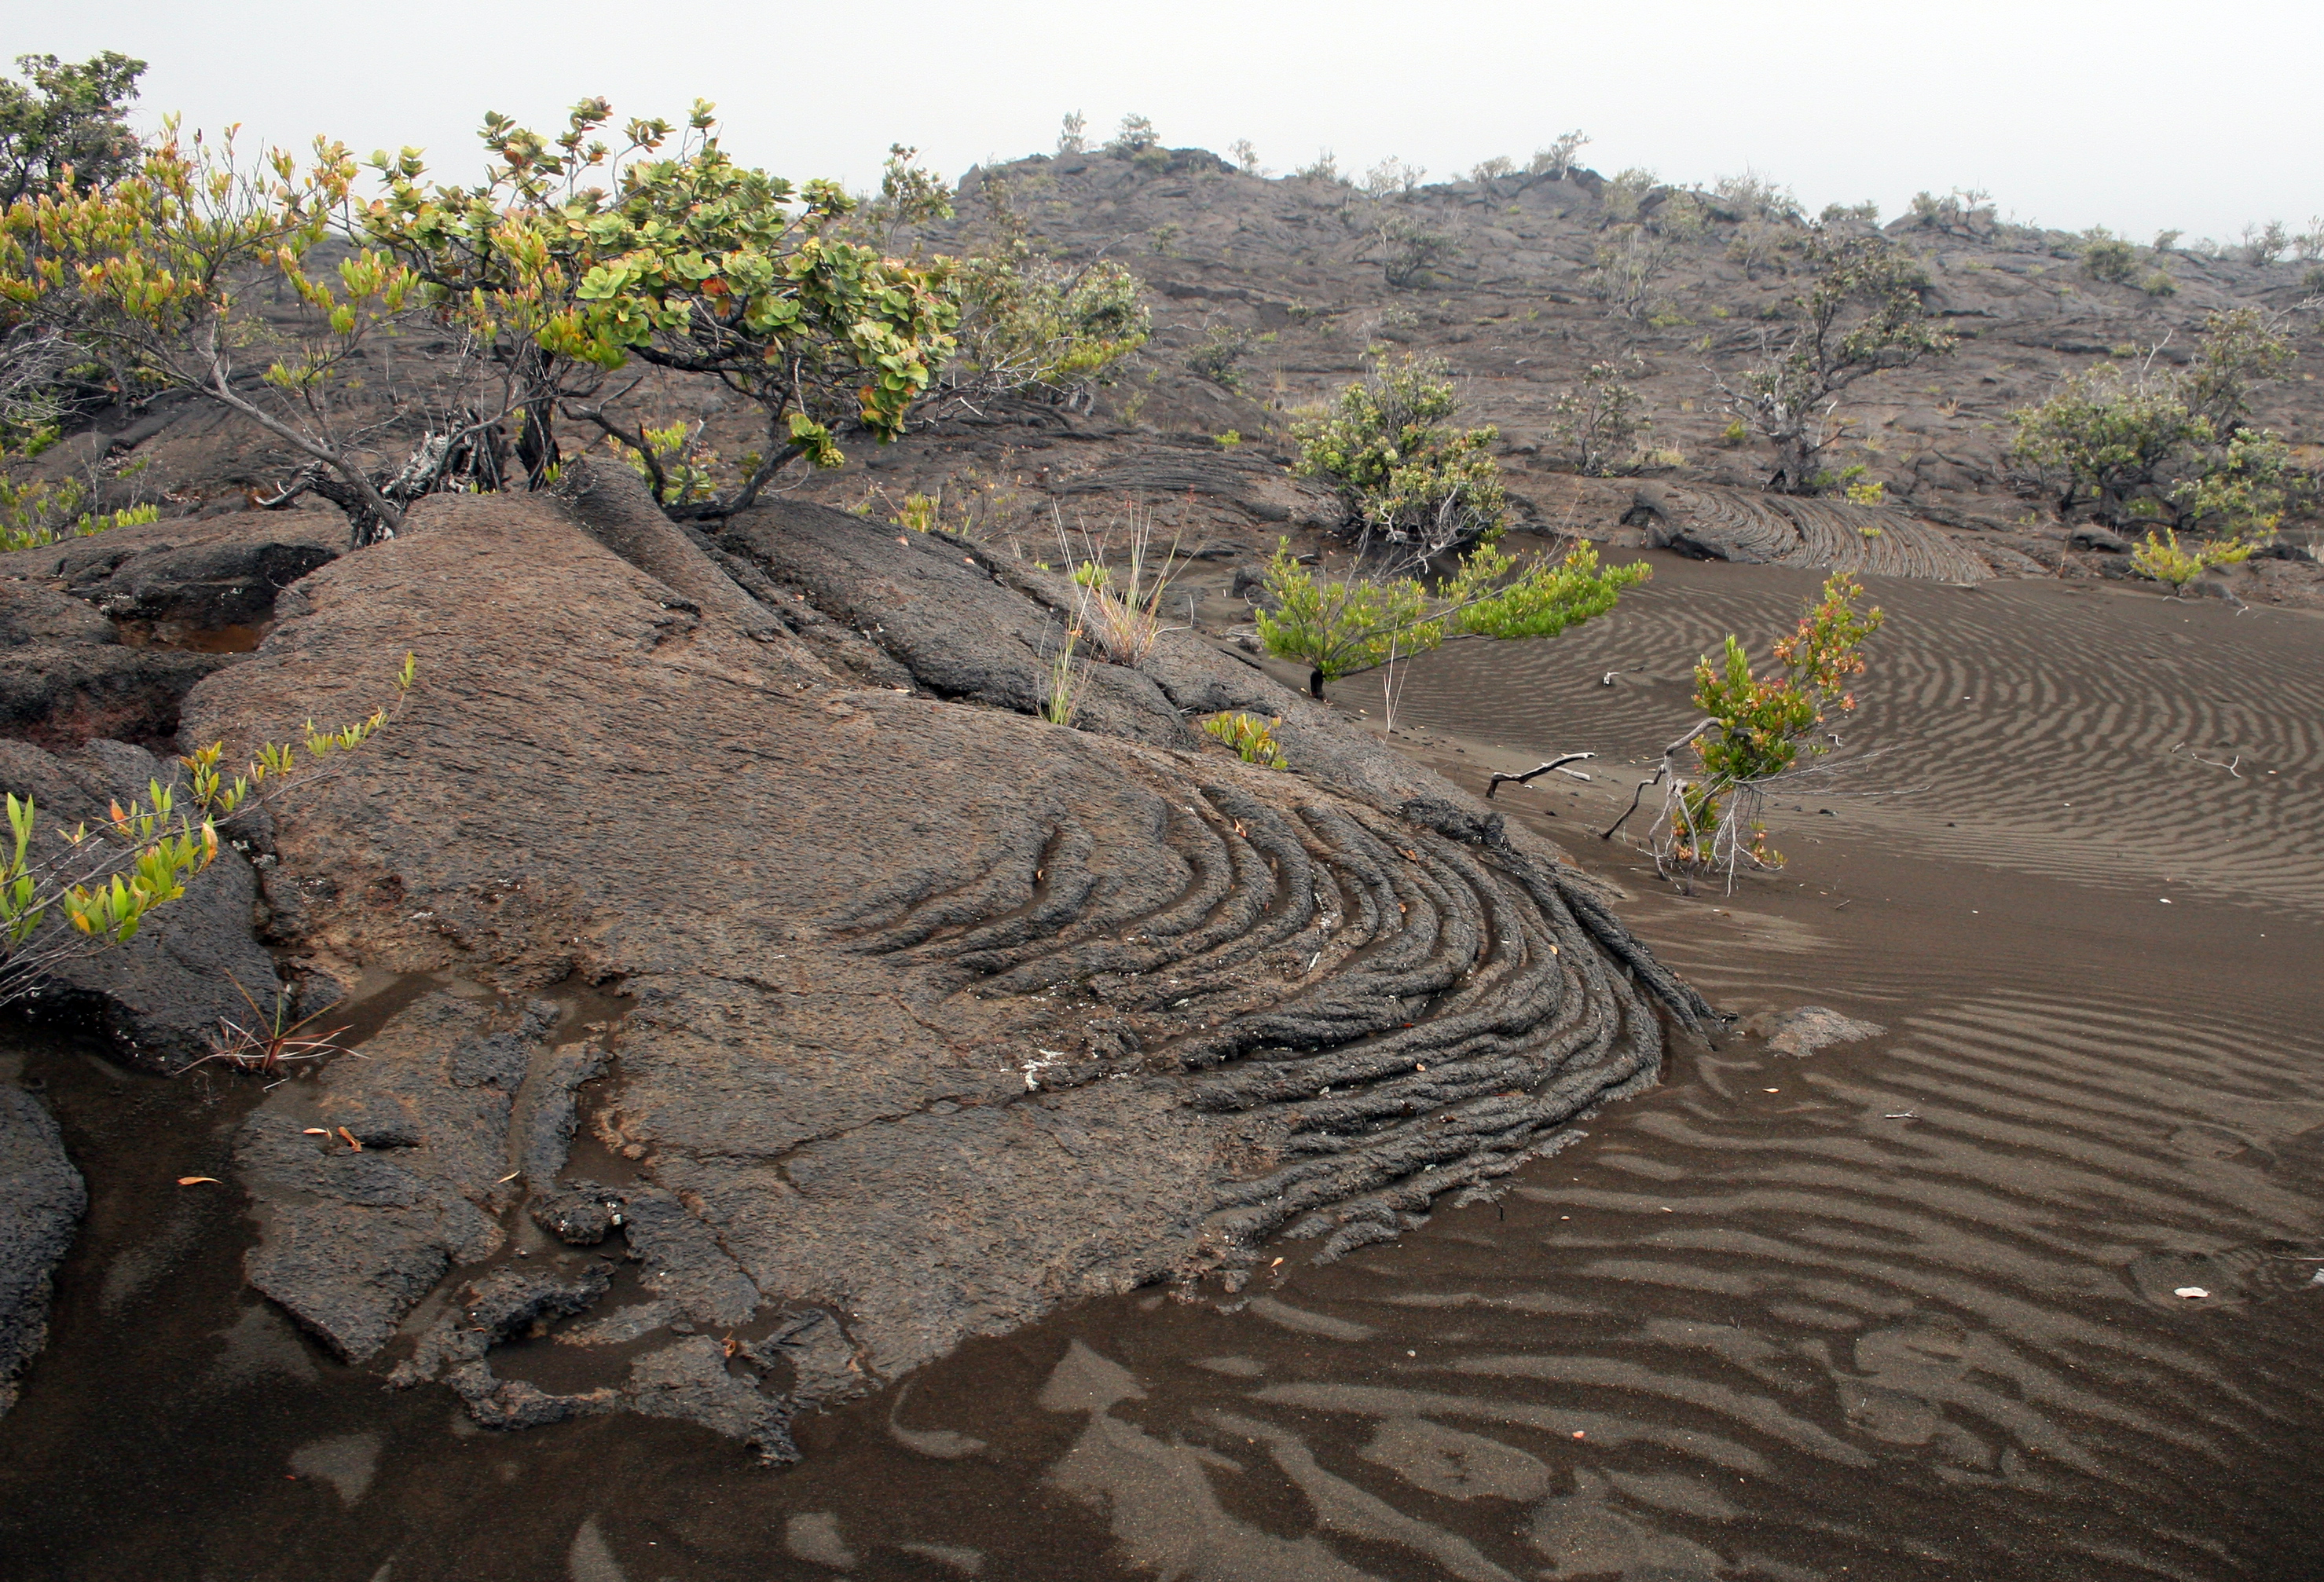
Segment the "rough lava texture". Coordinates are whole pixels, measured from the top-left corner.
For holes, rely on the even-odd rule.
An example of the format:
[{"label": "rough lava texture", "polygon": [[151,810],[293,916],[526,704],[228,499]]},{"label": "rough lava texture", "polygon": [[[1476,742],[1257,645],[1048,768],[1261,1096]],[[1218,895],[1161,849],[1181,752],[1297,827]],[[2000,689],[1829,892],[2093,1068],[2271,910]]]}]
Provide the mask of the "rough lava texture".
[{"label": "rough lava texture", "polygon": [[0,1416],[15,1403],[23,1374],[45,1343],[53,1272],[70,1247],[87,1203],[83,1182],[65,1152],[57,1124],[38,1099],[22,1087],[13,1060],[0,1059]]},{"label": "rough lava texture", "polygon": [[[975,1334],[1002,1332],[1074,1296],[1213,1273],[1236,1290],[1263,1239],[1286,1231],[1331,1257],[1416,1223],[1440,1192],[1485,1193],[1588,1108],[1655,1080],[1663,1035],[1649,993],[1688,1021],[1706,1014],[1545,846],[1521,845],[1468,796],[1190,636],[1093,688],[1089,730],[1029,717],[1048,595],[966,543],[788,506],[747,517],[710,547],[758,596],[746,611],[705,606],[614,554],[600,514],[635,486],[610,468],[566,502],[540,495],[429,500],[400,538],[326,566],[286,593],[264,647],[189,699],[189,730],[246,743],[284,712],[364,713],[403,651],[416,651],[423,684],[397,728],[281,814],[266,889],[276,928],[321,971],[445,971],[514,997],[503,1009],[434,995],[404,1010],[354,1060],[272,1094],[248,1123],[241,1166],[263,1220],[252,1279],[350,1357],[401,1357],[404,1381],[441,1374],[488,1420],[512,1423],[617,1403],[706,1421],[779,1456],[796,1405],[909,1369]],[[496,1335],[538,1320],[604,1338],[604,1391],[555,1398],[493,1371],[433,1304],[448,1274]],[[607,1076],[527,998],[575,974],[630,995]],[[1247,767],[1189,730],[1181,713],[1216,705],[1279,712],[1298,772]],[[601,1298],[579,1270],[617,1230],[637,1296]],[[578,1118],[591,1155],[565,1176],[567,1126]]]},{"label": "rough lava texture", "polygon": [[25,582],[0,582],[0,734],[58,749],[104,737],[159,745],[173,740],[182,697],[201,678],[231,662],[229,656],[135,647],[122,642],[117,627],[90,605],[61,591]]}]

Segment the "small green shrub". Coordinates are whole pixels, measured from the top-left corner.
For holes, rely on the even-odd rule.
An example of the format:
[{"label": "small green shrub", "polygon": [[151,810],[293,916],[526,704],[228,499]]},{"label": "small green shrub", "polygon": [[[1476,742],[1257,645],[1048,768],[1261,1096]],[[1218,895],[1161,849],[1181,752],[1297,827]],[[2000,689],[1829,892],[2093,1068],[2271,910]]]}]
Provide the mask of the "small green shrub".
[{"label": "small green shrub", "polygon": [[[49,479],[18,478],[13,467],[42,453],[57,439],[55,429],[36,429],[14,451],[0,436],[0,552],[42,547],[68,538],[83,537],[116,528],[143,524],[159,520],[158,507],[150,501],[137,501],[115,509],[101,509],[95,503],[103,477]],[[123,471],[125,476],[144,469],[142,461]]]},{"label": "small green shrub", "polygon": [[1104,152],[1120,157],[1128,158],[1155,147],[1157,142],[1156,129],[1148,116],[1134,113],[1124,115],[1114,135],[1104,144]]},{"label": "small green shrub", "polygon": [[2139,281],[2140,290],[2152,298],[2161,299],[2175,295],[2178,288],[2175,280],[2166,270],[2155,269],[2144,275]]},{"label": "small green shrub", "polygon": [[1239,431],[1231,428],[1213,437],[1215,443],[1222,448],[1233,448],[1239,446],[1244,443],[1243,437]]},{"label": "small green shrub", "polygon": [[1793,224],[1803,218],[1804,209],[1791,190],[1748,168],[1741,173],[1720,178],[1713,185],[1712,197],[1720,207],[1743,220],[1757,219]]},{"label": "small green shrub", "polygon": [[1943,198],[1937,197],[1924,190],[1915,195],[1909,208],[1914,223],[1923,227],[1967,236],[1990,236],[1997,226],[1997,210],[1990,200],[1990,195],[1982,189],[1954,189]]},{"label": "small green shrub", "polygon": [[1243,761],[1275,769],[1285,769],[1289,767],[1272,732],[1282,722],[1279,714],[1262,723],[1246,713],[1213,714],[1202,722],[1204,732],[1232,749]]},{"label": "small green shrub", "polygon": [[1577,129],[1562,134],[1548,147],[1537,150],[1527,163],[1526,172],[1531,175],[1546,175],[1561,179],[1574,168],[1579,151],[1592,141]]},{"label": "small green shrub", "polygon": [[1408,195],[1416,190],[1426,173],[1426,168],[1408,163],[1395,155],[1390,155],[1367,171],[1360,186],[1364,192],[1376,198],[1397,195]]},{"label": "small green shrub", "polygon": [[1583,288],[1621,317],[1637,319],[1654,310],[1655,283],[1669,271],[1676,253],[1672,243],[1644,226],[1632,224],[1616,226],[1595,249],[1592,267],[1581,277]]},{"label": "small green shrub", "polygon": [[51,190],[69,176],[73,188],[84,191],[108,186],[135,170],[142,152],[138,139],[127,125],[128,108],[147,63],[107,51],[80,64],[66,64],[54,55],[25,54],[15,59],[23,83],[0,77],[0,208],[34,192]]},{"label": "small green shrub", "polygon": [[2270,221],[2264,225],[2246,225],[2242,232],[2241,249],[2246,262],[2255,266],[2267,267],[2280,261],[2292,243],[2286,226],[2280,221]]},{"label": "small green shrub", "polygon": [[1376,363],[1370,376],[1345,388],[1332,416],[1297,423],[1293,433],[1299,448],[1298,473],[1336,483],[1367,546],[1378,541],[1422,559],[1487,536],[1501,528],[1508,507],[1497,464],[1487,448],[1499,437],[1497,428],[1457,430],[1448,425],[1460,405],[1443,363],[1408,356],[1397,365]]},{"label": "small green shrub", "polygon": [[1186,368],[1197,377],[1230,391],[1240,391],[1242,379],[1236,364],[1246,355],[1257,337],[1254,331],[1240,327],[1213,326],[1207,338],[1189,354],[1186,359]]},{"label": "small green shrub", "polygon": [[1576,470],[1587,476],[1604,476],[1621,470],[1631,459],[1642,437],[1652,427],[1641,397],[1624,377],[1625,370],[1614,362],[1600,362],[1587,368],[1580,381],[1557,396],[1553,407],[1554,429],[1565,441]]},{"label": "small green shrub", "polygon": [[[219,825],[302,784],[301,772],[318,770],[324,760],[359,747],[398,717],[416,681],[416,660],[409,654],[395,677],[398,697],[393,706],[331,731],[306,725],[303,765],[297,742],[267,743],[229,780],[218,743],[180,759],[183,782],[150,780],[147,797],[111,805],[107,818],[57,832],[58,845],[44,852],[38,842],[38,809],[32,798],[5,796],[9,833],[0,841],[0,1007],[36,988],[45,972],[65,959],[127,943],[137,936],[154,913],[184,897],[186,882],[215,861],[221,846]],[[42,925],[55,914],[64,924],[42,937]]]},{"label": "small green shrub", "polygon": [[1868,199],[1856,204],[1848,205],[1836,202],[1828,204],[1820,216],[1821,224],[1828,225],[1847,220],[1877,223],[1880,207],[1877,200]]},{"label": "small green shrub", "polygon": [[2093,279],[2108,283],[2126,283],[2135,275],[2137,262],[2135,252],[2129,243],[2115,236],[2104,227],[2096,227],[2087,234],[2082,247],[2083,270]]},{"label": "small green shrub", "polygon": [[2242,543],[2216,543],[2201,545],[2191,551],[2182,548],[2173,529],[2150,529],[2144,542],[2133,549],[2130,562],[2137,574],[2172,587],[2173,597],[2182,594],[2185,587],[2203,573],[2218,566],[2238,563],[2249,557],[2255,546]]},{"label": "small green shrub", "polygon": [[1692,781],[1674,776],[1655,850],[1659,868],[1702,874],[1724,872],[1730,887],[1738,866],[1781,867],[1784,859],[1766,844],[1766,831],[1759,819],[1766,787],[1800,762],[1832,750],[1822,729],[1829,713],[1851,712],[1857,704],[1846,684],[1867,668],[1861,645],[1881,626],[1885,614],[1877,606],[1858,612],[1863,589],[1850,575],[1832,575],[1791,634],[1773,646],[1781,674],[1757,677],[1743,646],[1729,634],[1720,664],[1700,657],[1694,670],[1694,702],[1706,716],[1690,740],[1702,772]]},{"label": "small green shrub", "polygon": [[2283,377],[2294,353],[2274,319],[2255,307],[2211,314],[2189,367],[2159,373],[2149,360],[2129,369],[2111,363],[2067,380],[2047,400],[2010,413],[2017,430],[2011,455],[2057,483],[2061,513],[2088,502],[2099,520],[2117,528],[2159,520],[2174,529],[2238,539],[2263,537],[2273,529],[2292,479],[2290,453],[2280,436],[2248,426],[2253,385]]},{"label": "small green shrub", "polygon": [[1646,199],[1660,184],[1660,179],[1653,170],[1631,167],[1618,173],[1606,184],[1600,196],[1605,216],[1609,224],[1624,225],[1635,223],[1640,218]]},{"label": "small green shrub", "polygon": [[1435,281],[1437,269],[1457,256],[1461,247],[1457,236],[1411,216],[1396,216],[1380,225],[1379,235],[1384,276],[1388,286],[1399,290],[1422,290]]},{"label": "small green shrub", "polygon": [[1329,149],[1320,151],[1316,159],[1306,165],[1296,167],[1293,172],[1296,177],[1343,186],[1351,184],[1339,170],[1334,153]]},{"label": "small green shrub", "polygon": [[1489,541],[1477,547],[1456,574],[1434,592],[1416,579],[1356,576],[1328,582],[1299,566],[1285,538],[1268,566],[1266,585],[1269,603],[1256,617],[1259,636],[1272,655],[1310,666],[1310,694],[1321,700],[1328,681],[1432,650],[1452,637],[1481,637],[1502,640],[1551,637],[1613,608],[1620,592],[1652,575],[1645,564],[1600,568],[1594,547],[1584,542],[1558,562],[1541,556],[1523,564]]}]

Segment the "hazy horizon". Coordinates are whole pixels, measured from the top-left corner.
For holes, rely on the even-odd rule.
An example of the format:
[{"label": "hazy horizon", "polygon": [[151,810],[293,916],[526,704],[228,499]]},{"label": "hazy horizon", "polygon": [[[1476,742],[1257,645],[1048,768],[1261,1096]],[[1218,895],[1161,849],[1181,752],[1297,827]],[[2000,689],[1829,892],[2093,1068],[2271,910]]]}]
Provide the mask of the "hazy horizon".
[{"label": "hazy horizon", "polygon": [[1730,5],[1476,5],[1424,14],[1372,3],[1252,16],[1213,3],[1176,7],[894,5],[878,31],[826,26],[829,9],[776,5],[731,23],[672,30],[632,8],[585,0],[560,8],[558,31],[503,39],[475,27],[476,11],[429,1],[399,8],[392,33],[275,0],[222,0],[190,34],[183,7],[125,0],[102,11],[39,17],[13,4],[10,51],[82,58],[108,47],[149,60],[136,120],[147,126],[174,110],[192,127],[242,123],[245,137],[302,148],[319,132],[357,150],[422,146],[440,175],[467,180],[482,167],[474,129],[488,108],[547,131],[576,98],[604,94],[617,115],[682,116],[695,96],[717,100],[732,152],[781,174],[872,184],[890,143],[914,143],[948,178],[983,160],[1051,152],[1064,114],[1083,111],[1094,144],[1128,113],[1148,115],[1165,144],[1226,151],[1245,137],[1277,175],[1330,149],[1351,175],[1393,154],[1448,180],[1495,154],[1518,161],[1574,127],[1591,137],[1582,161],[1608,174],[1636,166],[1692,186],[1748,169],[1794,189],[1809,209],[1871,198],[1893,218],[1918,190],[1985,189],[2006,217],[2076,231],[2101,224],[2140,242],[2164,227],[2225,241],[2273,218],[2301,231],[2324,207],[2324,101],[2310,83],[2324,11],[2265,1],[2238,8],[2232,26],[2190,32],[2183,11],[2149,4],[1932,5],[1895,21],[1823,0],[1752,18]]}]

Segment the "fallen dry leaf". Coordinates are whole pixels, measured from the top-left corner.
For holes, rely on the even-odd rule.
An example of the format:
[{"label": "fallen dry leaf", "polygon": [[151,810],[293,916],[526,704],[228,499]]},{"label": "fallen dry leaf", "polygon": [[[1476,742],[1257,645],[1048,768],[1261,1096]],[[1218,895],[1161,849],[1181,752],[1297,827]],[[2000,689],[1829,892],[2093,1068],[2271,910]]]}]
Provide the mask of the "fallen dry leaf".
[{"label": "fallen dry leaf", "polygon": [[178,1178],[178,1184],[184,1186],[202,1183],[221,1184],[217,1178],[198,1175]]}]

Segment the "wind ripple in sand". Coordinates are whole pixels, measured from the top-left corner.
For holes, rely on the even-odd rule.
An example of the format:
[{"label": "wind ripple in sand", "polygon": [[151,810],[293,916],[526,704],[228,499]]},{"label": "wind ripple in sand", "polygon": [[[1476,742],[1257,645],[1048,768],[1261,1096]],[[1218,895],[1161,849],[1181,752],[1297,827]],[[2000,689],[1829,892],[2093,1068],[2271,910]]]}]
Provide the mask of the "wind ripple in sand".
[{"label": "wind ripple in sand", "polygon": [[[1700,1079],[1626,1108],[1600,1145],[1517,1189],[1503,1219],[1481,1212],[1299,1299],[1341,1326],[1248,1385],[1185,1371],[1138,1436],[1157,1446],[1192,1432],[1212,1486],[1267,1507],[1278,1476],[1306,1495],[1318,1531],[1362,1540],[1347,1559],[1394,1550],[1458,1575],[1836,1577],[1901,1552],[1906,1576],[2197,1578],[2272,1574],[2222,1505],[2266,1501],[2311,1480],[2308,1358],[2234,1327],[2237,1311],[2280,1299],[2324,1302],[2283,1248],[2316,1254],[2314,1200],[2281,1178],[2282,1157],[2324,1136],[2324,1103],[2307,1079],[2314,1042],[2260,1017],[2188,1031],[2153,1007],[2098,1009],[2029,990],[2004,990],[1905,1017],[1880,1047],[1848,1060],[1780,1061],[1747,1042],[1703,1058]],[[2200,1309],[2168,1292],[2191,1255],[2213,1292]],[[1074,1474],[1090,1497],[1130,1497],[1091,1483],[1086,1451]],[[1407,1565],[1366,1565],[1365,1575],[1419,1575]]]},{"label": "wind ripple in sand", "polygon": [[[2209,601],[2170,601],[2144,591],[2069,591],[2054,584],[1987,583],[1972,591],[1884,578],[1870,592],[1888,613],[1858,693],[1861,707],[1840,725],[1850,751],[1877,751],[1838,779],[1776,797],[1777,843],[1825,806],[1936,856],[2079,881],[2149,888],[2160,884],[2235,902],[2324,915],[2324,848],[2316,811],[2324,794],[2324,668],[2312,662],[2318,632],[2312,618],[2270,610],[2239,615]],[[1705,568],[1662,559],[1654,581],[1626,594],[1617,612],[1551,642],[1456,644],[1414,665],[1397,707],[1398,722],[1508,742],[1523,751],[1585,748],[1646,764],[1696,717],[1689,698],[1691,664],[1736,632],[1761,658],[1817,584],[1814,575],[1771,566]]]}]

